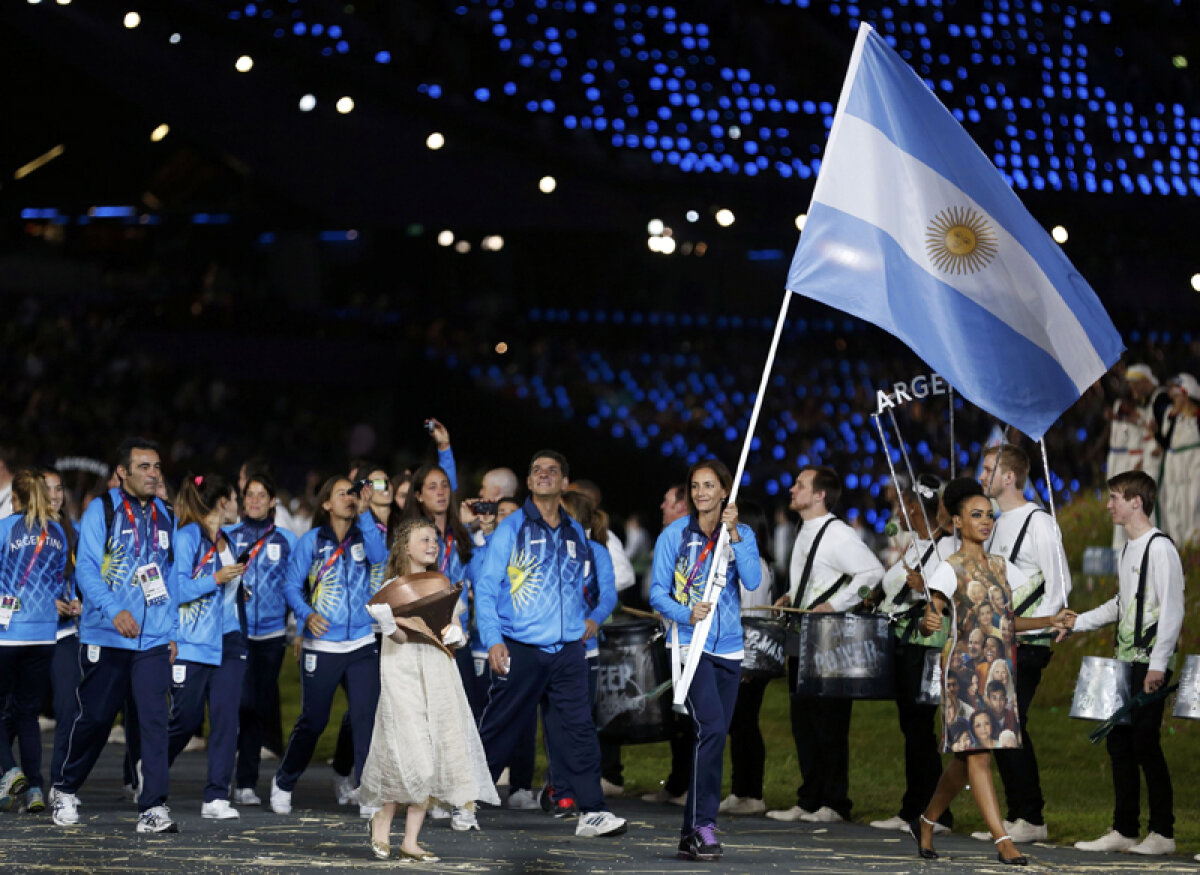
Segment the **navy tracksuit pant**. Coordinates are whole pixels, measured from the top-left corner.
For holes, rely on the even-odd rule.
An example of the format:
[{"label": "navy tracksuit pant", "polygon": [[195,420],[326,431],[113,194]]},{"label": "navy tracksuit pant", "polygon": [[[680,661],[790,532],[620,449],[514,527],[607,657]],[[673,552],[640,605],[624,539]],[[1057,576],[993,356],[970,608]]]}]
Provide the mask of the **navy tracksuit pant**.
[{"label": "navy tracksuit pant", "polygon": [[283,660],[287,650],[286,637],[280,636],[275,638],[247,641],[246,675],[243,681],[240,705],[237,749],[236,788],[254,788],[258,782],[262,747],[282,754],[283,748],[278,680]]},{"label": "navy tracksuit pant", "polygon": [[52,667],[53,707],[56,723],[50,775],[51,787],[59,781],[66,754],[67,742],[78,707],[76,695],[81,677],[79,635],[73,634],[58,640],[55,645]]},{"label": "navy tracksuit pant", "polygon": [[[54,644],[27,644],[0,648],[0,706],[7,701],[21,756],[22,767],[31,787],[39,788],[43,787],[41,771],[42,754],[38,714],[46,684],[50,679]],[[0,745],[0,775],[15,767],[10,733],[5,730],[3,741]]]},{"label": "navy tracksuit pant", "polygon": [[328,723],[335,690],[341,684],[348,699],[354,749],[354,775],[357,782],[369,751],[380,688],[379,661],[379,647],[373,642],[348,653],[334,653],[305,649],[302,653],[301,677],[302,709],[289,741],[275,778],[278,788],[290,792],[310,762],[319,738]]},{"label": "navy tracksuit pant", "polygon": [[144,651],[137,651],[111,647],[81,645],[79,651],[82,678],[78,690],[79,708],[68,737],[61,777],[54,788],[69,794],[77,794],[103,750],[117,713],[129,695],[136,704],[136,710],[143,780],[138,795],[139,812],[166,803],[169,788],[167,729],[171,670],[168,645],[164,644]]},{"label": "navy tracksuit pant", "polygon": [[582,642],[569,642],[554,654],[505,638],[510,660],[509,674],[493,676],[489,700],[481,721],[480,734],[493,780],[498,777],[526,733],[531,716],[542,702],[546,714],[545,725],[547,746],[554,763],[554,781],[572,789],[578,808],[584,813],[606,810],[600,786],[600,753],[591,707],[587,663]]},{"label": "navy tracksuit pant", "polygon": [[693,748],[691,776],[682,829],[683,837],[691,835],[698,827],[715,825],[720,800],[724,747],[736,704],[741,668],[740,660],[723,658],[704,653],[701,657],[685,700],[693,725]]},{"label": "navy tracksuit pant", "polygon": [[221,665],[215,665],[177,659],[173,667],[172,696],[169,723],[168,761],[172,763],[202,724],[207,703],[209,721],[207,782],[203,797],[204,803],[228,798],[237,753],[238,715],[246,666],[246,651],[243,636],[239,631],[223,635]]}]

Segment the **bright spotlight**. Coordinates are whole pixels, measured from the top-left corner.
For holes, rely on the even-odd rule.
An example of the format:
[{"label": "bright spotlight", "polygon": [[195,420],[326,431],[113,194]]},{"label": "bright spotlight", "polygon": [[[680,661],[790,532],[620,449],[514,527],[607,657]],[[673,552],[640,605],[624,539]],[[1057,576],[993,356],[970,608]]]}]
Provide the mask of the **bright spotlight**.
[{"label": "bright spotlight", "polygon": [[695,210],[688,210],[685,216],[686,220],[690,223],[694,223],[698,221],[700,217],[699,212]]},{"label": "bright spotlight", "polygon": [[465,240],[458,240],[454,246],[455,251],[461,254],[465,254],[469,252],[471,248],[471,246],[469,242]]},{"label": "bright spotlight", "polygon": [[487,251],[498,252],[504,247],[504,239],[499,235],[490,235],[484,237],[480,245],[481,249]]},{"label": "bright spotlight", "polygon": [[135,11],[131,11],[126,14],[123,20],[124,26],[128,29],[133,29],[139,26],[141,21],[140,14]]},{"label": "bright spotlight", "polygon": [[655,236],[650,236],[647,241],[647,245],[650,251],[653,252],[660,253],[662,249],[663,238]]},{"label": "bright spotlight", "polygon": [[181,41],[181,34],[177,32],[171,34],[169,38],[169,43],[173,45],[179,44]]},{"label": "bright spotlight", "polygon": [[438,234],[437,239],[438,244],[443,247],[447,247],[453,244],[455,236],[451,230],[443,230]]},{"label": "bright spotlight", "polygon": [[1059,244],[1065,244],[1068,239],[1068,233],[1064,226],[1058,225],[1052,229],[1051,234],[1052,238]]},{"label": "bright spotlight", "polygon": [[253,67],[253,59],[247,55],[242,55],[235,61],[235,69],[241,73],[248,73]]},{"label": "bright spotlight", "polygon": [[547,175],[540,179],[538,185],[540,191],[545,194],[549,194],[555,191],[557,184],[556,179],[552,176]]},{"label": "bright spotlight", "polygon": [[337,112],[344,114],[349,114],[355,107],[354,101],[350,96],[346,96],[339,98],[335,105]]},{"label": "bright spotlight", "polygon": [[310,93],[303,95],[299,100],[299,104],[298,104],[300,111],[305,112],[311,111],[316,107],[317,101],[314,95]]},{"label": "bright spotlight", "polygon": [[1192,287],[1194,291],[1200,292],[1200,273],[1192,275],[1190,282]]},{"label": "bright spotlight", "polygon": [[735,125],[728,128],[728,134],[730,138],[735,140],[739,139],[741,135],[741,131],[739,127]]},{"label": "bright spotlight", "polygon": [[718,224],[722,227],[729,227],[735,222],[735,216],[731,210],[722,208],[715,213],[715,218]]},{"label": "bright spotlight", "polygon": [[663,234],[664,228],[664,222],[660,219],[651,219],[647,226],[647,232],[652,236],[659,236]]},{"label": "bright spotlight", "polygon": [[[64,6],[70,5],[71,0],[56,0],[57,5]],[[38,3],[41,0],[37,0]],[[33,0],[30,1],[33,2]]]},{"label": "bright spotlight", "polygon": [[151,133],[150,137],[153,142],[160,142],[167,136],[170,130],[168,124],[164,123],[157,126]]},{"label": "bright spotlight", "polygon": [[439,132],[433,132],[426,138],[426,145],[428,149],[436,151],[441,149],[445,144],[445,139],[443,134]]},{"label": "bright spotlight", "polygon": [[661,237],[660,250],[659,250],[662,254],[669,255],[674,253],[676,249],[676,241],[671,237]]},{"label": "bright spotlight", "polygon": [[795,225],[798,231],[803,231],[806,224],[807,218],[807,214],[803,213],[797,215],[795,219]]}]

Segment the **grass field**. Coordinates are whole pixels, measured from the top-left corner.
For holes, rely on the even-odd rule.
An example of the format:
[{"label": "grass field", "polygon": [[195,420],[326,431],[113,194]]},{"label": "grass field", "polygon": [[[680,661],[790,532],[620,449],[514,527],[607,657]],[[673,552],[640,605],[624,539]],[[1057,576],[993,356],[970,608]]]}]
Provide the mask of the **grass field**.
[{"label": "grass field", "polygon": [[[1112,632],[1108,631],[1076,636],[1055,647],[1055,656],[1045,674],[1029,719],[1038,754],[1051,841],[1058,843],[1094,838],[1110,829],[1113,800],[1109,762],[1104,745],[1091,745],[1086,736],[1097,724],[1071,719],[1067,715],[1080,661],[1084,655],[1112,656]],[[897,814],[904,786],[902,741],[893,702],[856,702],[851,727],[851,790],[855,820],[864,822]],[[1200,853],[1200,721],[1178,720],[1168,715],[1164,721],[1163,742],[1174,783],[1176,835],[1180,853]],[[1102,603],[1115,593],[1115,578],[1087,579],[1078,571],[1084,545],[1110,542],[1111,525],[1100,501],[1079,499],[1061,512],[1065,543],[1075,572],[1071,607],[1081,611]],[[784,681],[771,683],[763,704],[761,724],[768,751],[765,796],[769,808],[794,805],[799,773],[787,715],[788,703]],[[665,743],[625,747],[623,757],[627,793],[655,791],[669,770],[669,752]],[[1187,583],[1187,618],[1178,653],[1200,653],[1200,549],[1183,552]],[[289,731],[299,712],[298,665],[288,658],[281,683],[285,731]],[[969,794],[964,793],[954,805],[957,833],[984,828]],[[339,691],[333,719],[322,738],[313,762],[322,763],[331,755],[344,702]],[[729,769],[727,762],[724,776],[728,793]]]}]

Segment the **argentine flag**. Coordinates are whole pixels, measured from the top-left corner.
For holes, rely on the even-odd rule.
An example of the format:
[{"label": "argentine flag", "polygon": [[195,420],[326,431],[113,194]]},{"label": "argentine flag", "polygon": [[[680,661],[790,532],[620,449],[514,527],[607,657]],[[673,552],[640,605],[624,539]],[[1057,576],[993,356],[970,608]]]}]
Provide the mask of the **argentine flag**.
[{"label": "argentine flag", "polygon": [[787,288],[876,324],[901,339],[970,401],[1037,440],[1117,360],[1123,349],[1120,337],[1097,297],[1058,246],[1028,212],[994,166],[924,83],[869,25],[862,24],[858,34],[803,233],[789,271]]}]

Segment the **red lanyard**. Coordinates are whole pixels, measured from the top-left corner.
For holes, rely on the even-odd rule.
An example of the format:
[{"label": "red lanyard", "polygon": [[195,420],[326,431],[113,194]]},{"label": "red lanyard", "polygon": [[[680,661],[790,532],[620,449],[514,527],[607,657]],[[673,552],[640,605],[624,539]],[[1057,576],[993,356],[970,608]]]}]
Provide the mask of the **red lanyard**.
[{"label": "red lanyard", "polygon": [[697,579],[704,564],[716,543],[720,530],[720,522],[714,531],[689,573],[682,593],[686,599],[697,580]]},{"label": "red lanyard", "polygon": [[314,583],[319,583],[323,576],[344,552],[351,539],[349,535],[341,543],[337,549],[329,556],[314,579]]},{"label": "red lanyard", "polygon": [[217,551],[217,543],[221,540],[222,534],[218,534],[217,538],[217,542],[214,542],[205,555],[194,568],[193,575],[193,579],[196,579]]},{"label": "red lanyard", "polygon": [[48,528],[44,528],[42,532],[39,536],[35,547],[34,554],[30,560],[18,585],[18,589],[23,588],[36,563],[39,556],[46,542],[48,534]]},{"label": "red lanyard", "polygon": [[450,558],[454,543],[454,534],[452,530],[447,532],[445,539],[445,552],[440,563],[440,569],[441,573],[446,574],[449,566]]},{"label": "red lanyard", "polygon": [[249,551],[247,562],[247,566],[253,562],[258,553],[259,553],[269,537],[273,532],[275,528],[274,524],[272,523]]},{"label": "red lanyard", "polygon": [[[132,527],[135,538],[135,545],[136,555],[139,560],[142,558],[142,552],[139,532],[137,523],[128,499],[123,497],[123,505],[125,513]],[[157,540],[157,509],[156,504],[151,500],[151,509],[150,550],[154,550],[154,545]]]}]

